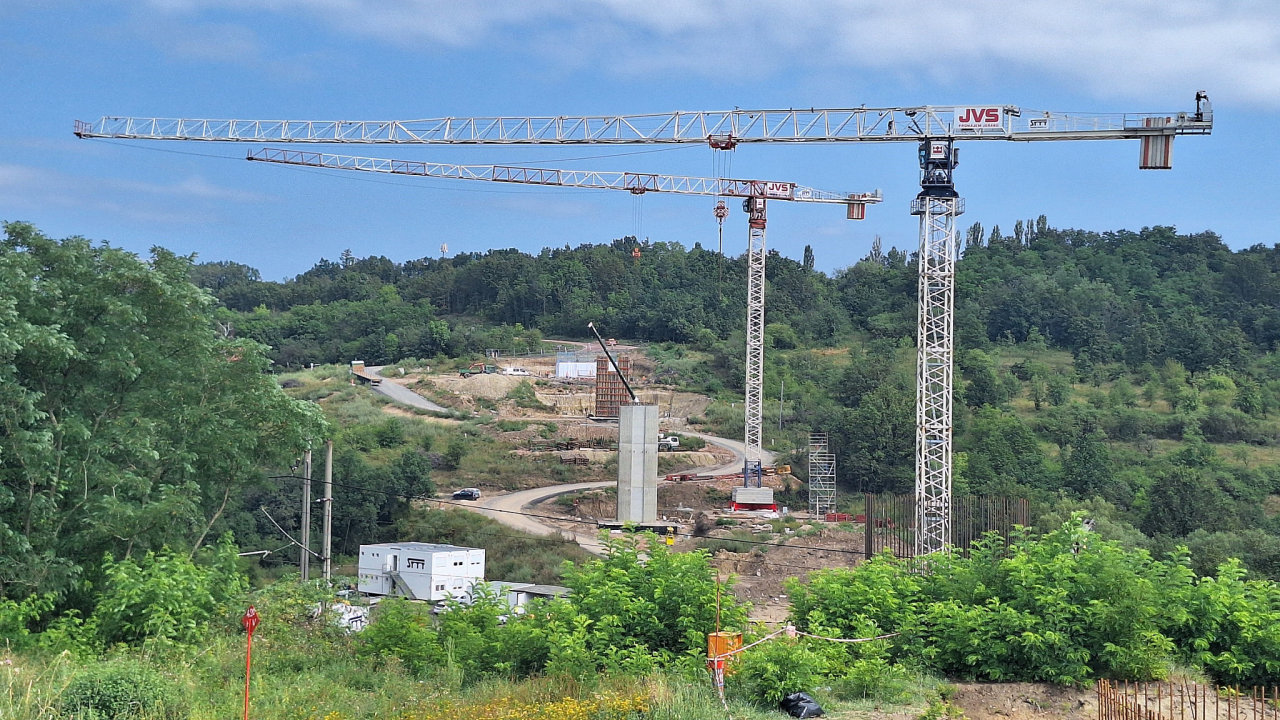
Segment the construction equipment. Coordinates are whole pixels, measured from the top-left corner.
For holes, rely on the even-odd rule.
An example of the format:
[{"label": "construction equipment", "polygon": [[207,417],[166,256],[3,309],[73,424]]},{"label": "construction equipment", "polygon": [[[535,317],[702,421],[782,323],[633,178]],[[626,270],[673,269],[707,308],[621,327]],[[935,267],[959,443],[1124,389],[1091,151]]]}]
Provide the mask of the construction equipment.
[{"label": "construction equipment", "polygon": [[[1011,105],[927,106],[884,108],[697,111],[636,115],[514,117],[453,117],[408,121],[277,121],[104,117],[93,123],[76,121],[73,132],[83,138],[368,144],[537,145],[704,143],[722,151],[753,143],[913,142],[919,145],[922,189],[910,208],[920,219],[916,472],[916,552],[922,554],[943,550],[949,541],[952,446],[952,397],[954,341],[954,267],[957,248],[955,218],[963,212],[963,203],[954,189],[953,172],[957,160],[954,143],[961,141],[1049,141],[1139,139],[1141,169],[1171,169],[1173,138],[1178,135],[1209,135],[1213,128],[1212,111],[1206,92],[1196,92],[1194,113],[1090,114],[1035,111]],[[763,298],[749,292],[746,426],[748,459],[759,454],[760,398],[752,395],[752,366],[763,353],[762,335],[752,335],[753,323],[763,319]],[[755,280],[755,224],[760,230],[760,277],[763,273],[764,198],[748,197],[752,219],[752,243],[749,249],[749,284]]]},{"label": "construction equipment", "polygon": [[482,374],[497,374],[502,371],[496,365],[488,364],[481,362],[474,362],[465,369],[459,372],[460,376],[464,378],[469,378],[473,375]]}]

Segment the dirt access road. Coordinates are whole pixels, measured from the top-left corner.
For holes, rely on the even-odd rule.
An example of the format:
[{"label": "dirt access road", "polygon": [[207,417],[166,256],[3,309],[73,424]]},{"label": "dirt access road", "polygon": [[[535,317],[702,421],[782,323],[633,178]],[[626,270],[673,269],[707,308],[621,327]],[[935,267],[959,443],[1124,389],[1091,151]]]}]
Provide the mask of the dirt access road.
[{"label": "dirt access road", "polygon": [[[537,488],[492,496],[476,504],[459,504],[459,506],[490,517],[512,528],[538,535],[567,534],[587,551],[597,555],[603,554],[604,549],[596,530],[585,523],[582,531],[567,532],[548,521],[530,515],[538,515],[537,505],[565,494],[613,486],[617,481],[599,481]],[[709,471],[714,474],[739,472],[742,468],[744,447],[743,442],[697,433],[685,433],[697,436],[734,454],[735,460]],[[765,452],[761,460],[767,464],[773,464],[774,454]]]},{"label": "dirt access road", "polygon": [[[399,403],[435,412],[447,413],[449,410],[400,385],[393,378],[383,377],[383,382],[377,385],[372,385],[371,389],[375,392],[383,395]],[[382,377],[381,372],[385,366],[372,366],[365,369],[368,374]]]},{"label": "dirt access road", "polygon": [[[562,495],[614,485],[616,481],[599,481],[538,488],[490,496],[476,503],[458,502],[456,506],[488,516],[512,528],[538,535],[568,535],[586,550],[595,554],[602,554],[604,550],[595,529],[584,523],[582,531],[568,532],[538,517],[537,506]],[[449,411],[385,376],[384,381],[371,389],[400,403],[437,412]],[[687,431],[683,434],[700,437],[707,442],[730,451],[735,459],[723,465],[704,471],[710,474],[725,474],[739,472],[743,469],[745,444],[740,441]],[[761,460],[765,464],[774,464],[774,454],[763,450]],[[370,366],[367,371],[372,374],[381,376],[381,370],[386,366]],[[570,344],[570,340],[553,342]]]}]

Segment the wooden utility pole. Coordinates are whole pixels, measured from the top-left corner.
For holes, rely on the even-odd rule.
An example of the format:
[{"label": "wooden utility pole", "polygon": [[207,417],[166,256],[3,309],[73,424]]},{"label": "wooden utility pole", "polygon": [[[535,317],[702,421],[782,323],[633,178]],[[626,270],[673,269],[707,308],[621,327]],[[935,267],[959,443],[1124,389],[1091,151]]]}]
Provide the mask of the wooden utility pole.
[{"label": "wooden utility pole", "polygon": [[332,510],[333,506],[332,487],[333,443],[331,439],[326,441],[326,450],[324,480],[324,505],[322,550],[323,576],[326,582],[331,581],[332,569],[331,557],[332,541]]},{"label": "wooden utility pole", "polygon": [[309,448],[304,455],[304,468],[302,482],[302,514],[300,543],[302,547],[300,553],[300,574],[302,581],[310,580],[310,555],[311,493],[312,459],[312,452]]}]

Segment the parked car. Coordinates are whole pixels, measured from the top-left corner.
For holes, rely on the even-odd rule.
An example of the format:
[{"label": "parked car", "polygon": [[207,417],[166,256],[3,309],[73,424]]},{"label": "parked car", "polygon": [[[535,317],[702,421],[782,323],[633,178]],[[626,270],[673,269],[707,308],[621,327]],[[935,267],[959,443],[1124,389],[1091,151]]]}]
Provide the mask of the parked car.
[{"label": "parked car", "polygon": [[531,376],[531,373],[526,369],[518,367],[512,367],[503,369],[503,375],[514,376]]},{"label": "parked car", "polygon": [[457,500],[479,500],[481,496],[481,491],[476,488],[463,488],[456,491],[452,495],[452,499]]}]

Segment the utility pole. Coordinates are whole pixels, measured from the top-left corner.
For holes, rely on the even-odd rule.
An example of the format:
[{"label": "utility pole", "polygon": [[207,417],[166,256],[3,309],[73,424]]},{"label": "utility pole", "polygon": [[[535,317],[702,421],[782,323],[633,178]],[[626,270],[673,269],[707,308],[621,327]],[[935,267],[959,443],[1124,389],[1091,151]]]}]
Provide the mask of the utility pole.
[{"label": "utility pole", "polygon": [[331,439],[326,441],[326,449],[324,483],[324,500],[323,535],[322,553],[323,557],[323,576],[326,582],[331,581],[332,568],[331,557],[332,535],[332,509],[333,505],[332,486],[333,443]]},{"label": "utility pole", "polygon": [[783,409],[785,385],[785,379],[780,382],[779,407],[779,431],[781,431],[783,427]]},{"label": "utility pole", "polygon": [[311,498],[312,450],[306,449],[304,456],[304,468],[302,482],[302,514],[300,543],[302,547],[300,554],[300,574],[302,581],[310,580],[310,550]]}]

